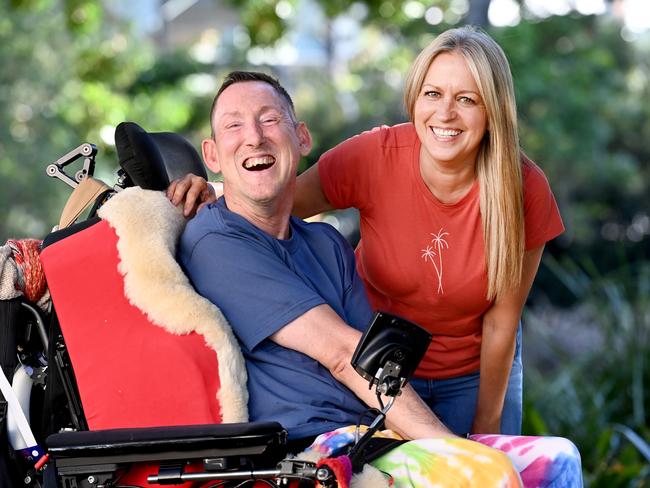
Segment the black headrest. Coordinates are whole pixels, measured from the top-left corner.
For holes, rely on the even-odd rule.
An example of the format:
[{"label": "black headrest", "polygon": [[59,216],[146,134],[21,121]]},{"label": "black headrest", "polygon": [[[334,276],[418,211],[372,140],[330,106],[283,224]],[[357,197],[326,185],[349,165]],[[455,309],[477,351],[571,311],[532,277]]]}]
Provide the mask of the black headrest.
[{"label": "black headrest", "polygon": [[188,173],[192,173],[207,179],[207,172],[197,151],[185,138],[178,134],[169,132],[148,133],[137,124],[132,122],[122,122],[115,129],[115,142],[120,166],[127,174],[134,185],[151,190],[165,190],[172,180],[183,176]]}]

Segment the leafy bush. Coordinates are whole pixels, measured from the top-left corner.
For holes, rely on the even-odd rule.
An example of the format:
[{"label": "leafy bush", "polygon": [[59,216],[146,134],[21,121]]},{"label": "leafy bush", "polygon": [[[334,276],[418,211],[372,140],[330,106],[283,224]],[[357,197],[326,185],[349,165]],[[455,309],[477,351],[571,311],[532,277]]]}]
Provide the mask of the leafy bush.
[{"label": "leafy bush", "polygon": [[601,276],[586,273],[575,263],[567,259],[561,263],[550,257],[545,263],[576,297],[579,304],[569,309],[557,309],[550,306],[538,306],[526,312],[526,344],[536,344],[527,359],[525,420],[524,431],[529,434],[543,434],[562,435],[573,440],[581,451],[586,482],[595,487],[650,486],[650,430],[647,425],[650,413],[650,264],[646,262],[625,264],[614,272]]}]

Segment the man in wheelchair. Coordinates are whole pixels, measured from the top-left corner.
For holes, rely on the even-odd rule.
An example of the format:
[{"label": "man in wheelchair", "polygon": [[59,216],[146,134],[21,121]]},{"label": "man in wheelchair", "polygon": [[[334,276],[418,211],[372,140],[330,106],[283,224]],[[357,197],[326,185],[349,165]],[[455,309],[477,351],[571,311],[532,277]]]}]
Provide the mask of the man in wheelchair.
[{"label": "man in wheelchair", "polygon": [[[308,129],[296,120],[291,99],[274,78],[254,73],[234,73],[227,78],[215,99],[211,117],[213,138],[203,142],[204,159],[211,168],[224,174],[225,198],[201,211],[182,234],[177,255],[196,289],[220,308],[215,307],[191,291],[173,258],[177,236],[185,222],[161,193],[129,188],[116,194],[99,211],[99,217],[49,236],[41,256],[59,322],[49,333],[48,363],[62,375],[72,423],[59,422],[61,409],[48,408],[52,426],[41,430],[45,433],[74,429],[47,438],[51,462],[38,461],[37,466],[49,465],[44,486],[84,487],[181,485],[185,488],[197,486],[244,486],[255,481],[273,486],[269,480],[319,479],[308,465],[280,463],[287,451],[329,466],[343,488],[360,463],[347,449],[354,444],[368,406],[375,406],[378,399],[349,363],[354,349],[372,316],[354,266],[352,251],[341,236],[323,224],[308,224],[290,217],[297,162],[312,147]],[[394,402],[386,420],[390,430],[376,432],[379,440],[364,446],[365,460],[391,476],[370,469],[352,480],[356,486],[386,487],[391,478],[397,486],[519,486],[521,477],[527,486],[580,486],[580,462],[574,446],[564,439],[479,436],[474,439],[508,453],[509,460],[500,451],[452,435],[407,386]],[[158,159],[185,157],[169,148],[170,133],[148,134],[124,125],[116,131],[134,151],[119,159],[124,169],[143,147]],[[160,190],[177,174],[153,182],[136,170],[126,171],[139,187]],[[24,477],[24,486],[37,486],[31,469]],[[244,353],[245,367],[231,332],[231,326]],[[2,479],[1,488],[13,486]]]}]

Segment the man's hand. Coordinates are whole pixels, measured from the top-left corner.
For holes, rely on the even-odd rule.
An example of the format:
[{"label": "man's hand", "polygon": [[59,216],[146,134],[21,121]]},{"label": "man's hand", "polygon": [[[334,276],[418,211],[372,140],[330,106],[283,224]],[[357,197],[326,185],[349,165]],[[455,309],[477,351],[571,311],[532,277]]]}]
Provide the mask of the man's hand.
[{"label": "man's hand", "polygon": [[195,215],[197,211],[207,204],[215,202],[218,197],[213,186],[207,182],[204,178],[191,174],[187,174],[182,178],[172,181],[166,191],[167,196],[176,207],[183,202],[183,213],[185,217],[191,217]]}]

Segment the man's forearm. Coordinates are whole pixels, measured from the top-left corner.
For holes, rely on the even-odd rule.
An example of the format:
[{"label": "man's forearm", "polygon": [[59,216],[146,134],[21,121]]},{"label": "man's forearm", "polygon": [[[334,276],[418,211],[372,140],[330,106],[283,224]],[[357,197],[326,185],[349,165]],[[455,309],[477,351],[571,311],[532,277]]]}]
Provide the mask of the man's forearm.
[{"label": "man's forearm", "polygon": [[410,439],[445,437],[455,436],[437,417],[411,387],[407,385],[395,402],[387,417],[387,425],[393,430],[399,433],[402,437]]},{"label": "man's forearm", "polygon": [[[271,336],[272,340],[284,347],[301,352],[312,358],[328,369],[334,378],[349,389],[369,407],[378,407],[375,393],[368,388],[368,383],[354,369],[350,363],[354,351],[361,337],[361,332],[345,324],[335,312],[327,305],[318,305],[288,324]],[[407,439],[446,437],[453,435],[439,420],[411,387],[407,386],[396,400],[387,417],[387,421],[391,428]],[[329,331],[324,335],[323,330]]]},{"label": "man's forearm", "polygon": [[[435,415],[416,393],[411,386],[407,385],[402,391],[401,395],[397,397],[387,416],[387,426],[406,439],[421,439],[426,438],[449,437],[454,435]],[[336,379],[348,387],[367,405],[371,407],[378,407],[377,400],[374,390],[369,390],[367,382],[355,372],[351,365],[345,367],[343,371],[335,375]]]}]

